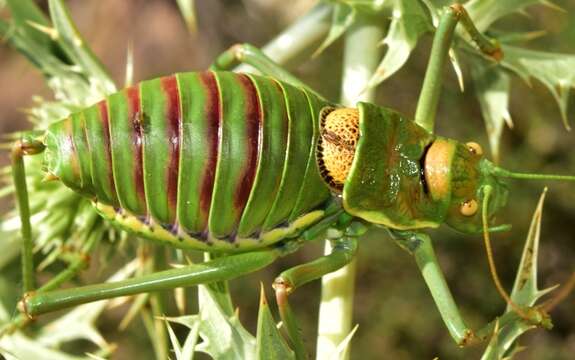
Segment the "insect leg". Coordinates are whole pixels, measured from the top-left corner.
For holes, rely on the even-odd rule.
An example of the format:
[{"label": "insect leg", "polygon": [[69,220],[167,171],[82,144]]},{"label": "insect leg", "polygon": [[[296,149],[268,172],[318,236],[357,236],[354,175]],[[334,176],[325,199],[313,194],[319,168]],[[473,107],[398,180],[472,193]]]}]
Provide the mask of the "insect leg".
[{"label": "insect leg", "polygon": [[452,337],[459,346],[465,346],[480,340],[470,328],[465,323],[459,311],[447,284],[443,273],[440,267],[433,248],[430,237],[426,234],[417,232],[389,230],[391,235],[398,245],[406,250],[413,255],[442,317]]},{"label": "insect leg", "polygon": [[23,291],[25,292],[33,290],[35,286],[34,275],[33,252],[33,243],[31,231],[30,216],[30,212],[24,162],[22,158],[26,155],[32,155],[40,153],[44,150],[44,144],[37,140],[27,138],[23,138],[15,143],[12,148],[11,155],[11,161],[13,180],[15,188],[15,195],[21,222],[21,232],[23,240],[22,255]]},{"label": "insect leg", "polygon": [[292,293],[298,287],[313,280],[318,279],[327,274],[335,271],[345,266],[353,259],[357,249],[357,239],[352,237],[343,237],[336,240],[332,240],[332,251],[329,255],[323,256],[311,262],[291,268],[281,273],[275,280],[273,286],[276,294],[276,298],[282,321],[285,326],[295,352],[298,359],[306,357],[304,344],[294,315],[288,301],[288,295]]},{"label": "insect leg", "polygon": [[252,66],[263,74],[271,76],[278,80],[286,82],[297,87],[303,88],[312,93],[317,94],[314,90],[292,74],[283,68],[266,55],[258,48],[250,44],[236,44],[217,57],[210,69],[213,70],[223,70],[230,69],[239,64],[244,63]]},{"label": "insect leg", "polygon": [[460,4],[454,4],[446,8],[441,18],[434,37],[430,56],[423,84],[418,101],[415,118],[416,123],[433,133],[437,107],[442,83],[441,79],[445,61],[450,50],[453,36],[457,24],[460,20],[466,31],[470,36],[471,40],[479,49],[482,53],[496,61],[502,60],[503,55],[502,51],[498,43],[483,36],[475,26],[464,7]]},{"label": "insect leg", "polygon": [[159,291],[227,280],[256,271],[268,265],[285,252],[281,249],[276,248],[265,250],[218,258],[204,263],[194,264],[185,267],[161,271],[133,278],[115,282],[97,284],[74,288],[51,291],[47,292],[27,293],[19,304],[19,310],[30,317],[44,313],[99,300],[142,293]]}]

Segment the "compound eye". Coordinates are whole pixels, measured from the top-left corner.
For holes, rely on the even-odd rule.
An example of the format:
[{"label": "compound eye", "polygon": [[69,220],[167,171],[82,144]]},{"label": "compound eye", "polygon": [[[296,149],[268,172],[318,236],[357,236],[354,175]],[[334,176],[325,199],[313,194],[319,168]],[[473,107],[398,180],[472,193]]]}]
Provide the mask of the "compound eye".
[{"label": "compound eye", "polygon": [[476,200],[472,199],[466,201],[461,204],[460,209],[460,213],[464,216],[472,216],[477,212],[478,208],[478,204]]},{"label": "compound eye", "polygon": [[466,145],[471,153],[481,156],[483,153],[482,147],[477,143],[475,142],[467,142]]}]

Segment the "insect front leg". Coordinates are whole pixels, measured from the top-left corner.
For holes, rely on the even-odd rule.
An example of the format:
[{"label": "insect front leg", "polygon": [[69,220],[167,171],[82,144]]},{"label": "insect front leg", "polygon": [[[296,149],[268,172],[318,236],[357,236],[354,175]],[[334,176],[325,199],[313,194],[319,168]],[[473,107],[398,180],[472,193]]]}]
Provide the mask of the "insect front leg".
[{"label": "insect front leg", "polygon": [[13,180],[15,188],[15,195],[21,222],[21,232],[23,240],[22,247],[22,260],[23,288],[24,292],[31,291],[35,288],[33,254],[33,243],[31,230],[29,200],[26,180],[25,167],[23,157],[26,155],[32,155],[37,154],[43,151],[45,147],[42,142],[31,138],[23,138],[15,143],[12,148],[11,155],[11,163]]},{"label": "insect front leg", "polygon": [[416,123],[431,132],[433,132],[436,114],[442,82],[442,72],[448,54],[450,50],[453,36],[457,23],[461,22],[464,28],[469,35],[472,41],[479,49],[482,53],[496,61],[502,60],[503,53],[498,43],[487,38],[480,33],[473,23],[464,7],[460,4],[453,4],[445,9],[435,33],[430,56],[418,102],[415,117]]},{"label": "insect front leg", "polygon": [[297,87],[303,88],[312,93],[319,95],[316,91],[312,89],[306,84],[285,69],[266,55],[258,48],[250,44],[236,44],[231,47],[222,54],[218,56],[210,68],[212,70],[228,70],[241,63],[247,64],[253,67],[265,75],[272,76],[278,80],[287,82]]},{"label": "insect front leg", "polygon": [[443,320],[446,325],[451,336],[459,346],[465,346],[485,339],[479,337],[465,323],[457,307],[434,252],[430,237],[426,234],[418,232],[389,230],[391,235],[398,245],[413,255],[434,300]]},{"label": "insect front leg", "polygon": [[329,255],[323,256],[311,262],[294,267],[283,272],[275,279],[273,286],[276,294],[276,298],[281,318],[296,354],[297,359],[307,358],[304,344],[296,319],[288,301],[288,297],[296,288],[313,280],[318,279],[327,274],[336,271],[351,262],[355,255],[357,250],[357,238],[345,236],[332,241],[332,251]]}]

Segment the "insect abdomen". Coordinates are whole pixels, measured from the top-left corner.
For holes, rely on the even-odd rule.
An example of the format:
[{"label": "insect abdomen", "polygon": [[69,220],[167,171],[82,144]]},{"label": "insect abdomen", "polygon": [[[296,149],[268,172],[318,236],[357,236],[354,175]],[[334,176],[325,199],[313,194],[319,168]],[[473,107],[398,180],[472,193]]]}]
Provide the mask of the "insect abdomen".
[{"label": "insect abdomen", "polygon": [[289,223],[328,200],[329,192],[318,172],[315,161],[315,144],[318,137],[318,114],[325,103],[302,89],[264,77],[226,72],[203,72],[199,73],[184,73],[147,81],[110,96],[105,100],[50,127],[47,137],[48,155],[48,169],[68,186],[97,200],[158,224],[178,236],[183,233],[197,239],[223,239],[231,243],[237,238],[258,238],[260,233],[270,230],[282,223]]}]

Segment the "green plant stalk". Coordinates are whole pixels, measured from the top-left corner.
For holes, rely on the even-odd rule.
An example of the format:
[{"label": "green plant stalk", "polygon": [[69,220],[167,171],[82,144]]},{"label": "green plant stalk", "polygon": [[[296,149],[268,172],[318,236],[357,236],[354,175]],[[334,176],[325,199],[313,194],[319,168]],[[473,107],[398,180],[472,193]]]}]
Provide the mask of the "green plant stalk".
[{"label": "green plant stalk", "polygon": [[[304,53],[313,51],[313,46],[320,43],[329,31],[331,16],[333,5],[321,2],[283,31],[261,49],[263,52],[278,64],[284,64],[303,55]],[[252,69],[247,65],[240,65],[235,70],[240,72]]]},{"label": "green plant stalk", "polygon": [[[167,330],[163,320],[159,320],[166,315],[165,308],[168,294],[166,290],[152,293],[149,299],[150,309],[154,320],[153,322],[153,326],[147,329],[149,338],[153,345],[155,353],[156,359],[161,360],[167,360],[169,357],[169,352]],[[155,246],[150,248],[150,250],[153,254],[153,259],[149,262],[145,272],[152,274],[159,269],[164,269],[166,266],[166,248]]]},{"label": "green plant stalk", "polygon": [[[383,19],[374,17],[368,17],[363,14],[358,14],[356,21],[345,35],[344,61],[341,104],[354,107],[358,101],[373,101],[374,95],[374,89],[366,86],[380,62],[381,50],[379,44],[384,35],[383,27],[385,23]],[[351,330],[356,268],[356,259],[340,270],[323,277],[318,329],[317,350],[317,359],[329,358],[335,354],[337,346],[344,340]],[[347,360],[349,356],[349,347],[338,358]],[[325,254],[331,253],[331,243],[326,240]]]},{"label": "green plant stalk", "polygon": [[[64,283],[73,278],[80,271],[88,266],[89,262],[89,254],[95,247],[101,238],[102,237],[103,229],[98,229],[88,237],[88,239],[82,248],[80,257],[76,259],[64,270],[51,279],[37,291],[42,292],[54,290]],[[93,216],[98,216],[94,212]]]}]

